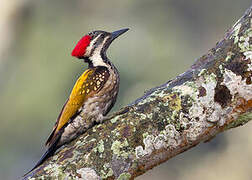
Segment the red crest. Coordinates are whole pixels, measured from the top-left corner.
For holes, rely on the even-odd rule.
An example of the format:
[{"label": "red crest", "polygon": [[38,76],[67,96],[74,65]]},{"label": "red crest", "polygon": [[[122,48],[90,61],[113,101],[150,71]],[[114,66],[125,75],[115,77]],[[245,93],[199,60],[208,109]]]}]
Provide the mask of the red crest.
[{"label": "red crest", "polygon": [[79,58],[83,57],[86,51],[87,46],[90,44],[91,36],[87,35],[83,37],[82,37],[77,44],[73,50],[71,54],[73,56]]}]

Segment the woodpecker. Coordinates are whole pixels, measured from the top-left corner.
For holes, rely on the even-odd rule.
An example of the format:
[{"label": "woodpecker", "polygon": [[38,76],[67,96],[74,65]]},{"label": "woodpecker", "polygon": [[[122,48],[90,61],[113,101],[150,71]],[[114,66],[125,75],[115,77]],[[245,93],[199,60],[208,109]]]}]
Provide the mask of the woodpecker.
[{"label": "woodpecker", "polygon": [[[117,69],[107,57],[106,52],[112,41],[130,29],[126,28],[114,32],[96,31],[91,32],[81,38],[73,50],[71,55],[79,59],[83,59],[85,63],[88,63],[88,69],[79,77],[74,86],[69,97],[63,107],[58,117],[51,134],[46,142],[47,150],[45,153],[37,163],[34,168],[24,175],[25,176],[43,163],[47,159],[53,155],[58,148],[72,140],[90,128],[96,123],[100,123],[111,109],[115,103],[119,89],[119,73]],[[76,117],[80,114],[80,118]]]}]

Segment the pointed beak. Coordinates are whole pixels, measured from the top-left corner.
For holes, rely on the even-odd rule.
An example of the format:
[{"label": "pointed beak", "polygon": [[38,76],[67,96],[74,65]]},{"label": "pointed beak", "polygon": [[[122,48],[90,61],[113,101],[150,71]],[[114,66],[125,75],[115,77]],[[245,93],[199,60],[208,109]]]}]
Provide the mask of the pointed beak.
[{"label": "pointed beak", "polygon": [[129,30],[129,28],[124,28],[126,29],[120,29],[122,30],[115,31],[111,33],[111,42],[118,37]]}]

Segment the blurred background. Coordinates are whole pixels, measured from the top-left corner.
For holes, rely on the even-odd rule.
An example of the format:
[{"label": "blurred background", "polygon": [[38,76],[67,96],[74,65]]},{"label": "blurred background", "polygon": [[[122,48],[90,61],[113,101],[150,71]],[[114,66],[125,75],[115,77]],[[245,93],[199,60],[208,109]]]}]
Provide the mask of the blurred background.
[{"label": "blurred background", "polygon": [[[74,1],[64,0],[40,0],[36,1],[28,0],[0,0],[0,32],[1,36],[0,47],[0,115],[1,120],[0,131],[0,179],[9,180],[17,179],[34,166],[45,150],[44,144],[54,124],[56,119],[76,80],[86,68],[86,64],[70,56],[75,43],[85,34],[94,30],[100,30],[113,31],[121,28],[130,27],[129,31],[113,43],[109,50],[108,55],[120,71],[121,79],[120,93],[114,111],[140,97],[144,91],[161,84],[187,70],[194,61],[214,46],[216,42],[222,38],[227,29],[231,27],[243,14],[251,4],[251,0],[232,1],[226,0],[213,0],[209,1],[191,0],[170,0],[120,1],[116,0],[98,1],[78,0]],[[233,180],[247,180],[252,179],[251,165],[252,157],[252,139],[251,134],[252,124],[248,123],[244,127],[234,129],[219,135],[209,143],[202,144],[172,159],[137,178],[139,180],[161,179],[186,180],[208,180],[212,179]]]}]

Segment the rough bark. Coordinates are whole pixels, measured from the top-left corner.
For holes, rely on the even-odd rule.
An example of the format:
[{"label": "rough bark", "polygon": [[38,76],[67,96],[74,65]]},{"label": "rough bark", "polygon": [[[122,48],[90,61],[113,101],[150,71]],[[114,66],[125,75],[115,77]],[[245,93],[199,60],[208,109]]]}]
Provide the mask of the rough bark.
[{"label": "rough bark", "polygon": [[191,69],[172,80],[158,87],[152,89],[143,96],[130,105],[125,107],[103,123],[94,127],[69,144],[63,147],[60,151],[32,173],[25,178],[39,179],[131,179],[142,174],[153,167],[181,153],[203,141],[206,141],[212,138],[217,134],[231,128],[237,127],[246,123],[252,119],[252,86],[251,82],[252,70],[252,29],[251,25],[252,21],[252,5],[240,20],[228,31],[223,39],[216,44],[216,46],[200,58],[192,65]]}]

